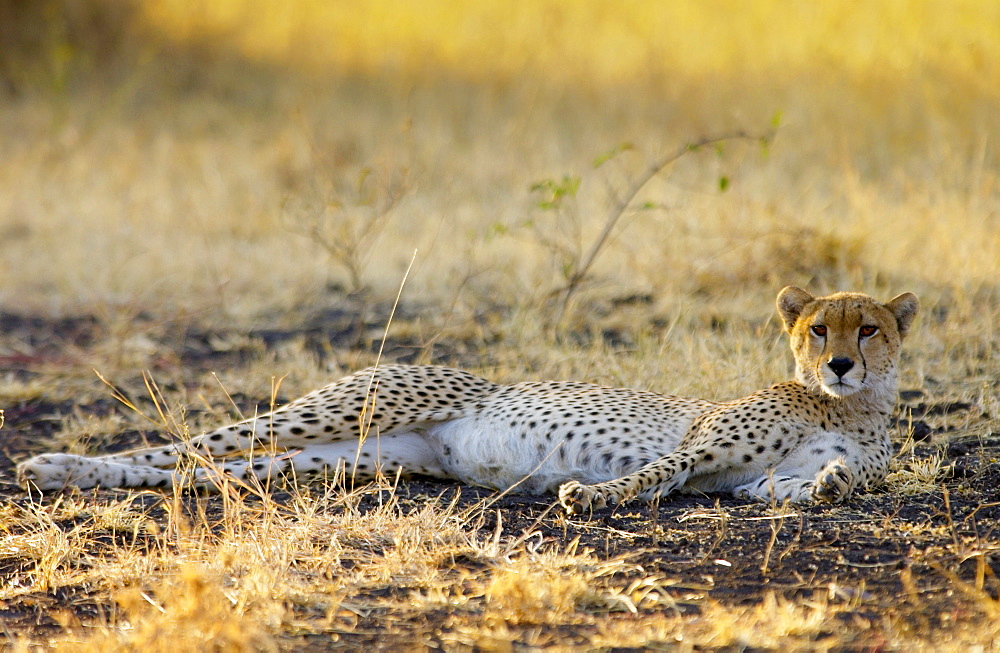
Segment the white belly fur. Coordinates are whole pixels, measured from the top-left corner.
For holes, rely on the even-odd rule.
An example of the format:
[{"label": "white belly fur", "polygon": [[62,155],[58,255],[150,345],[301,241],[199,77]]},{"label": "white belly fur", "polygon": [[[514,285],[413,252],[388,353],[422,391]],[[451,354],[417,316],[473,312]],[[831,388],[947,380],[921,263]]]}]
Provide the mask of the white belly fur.
[{"label": "white belly fur", "polygon": [[517,484],[518,491],[538,494],[555,491],[561,483],[571,479],[592,483],[609,480],[618,476],[614,469],[602,473],[578,464],[579,449],[568,450],[561,456],[559,441],[549,442],[541,432],[530,433],[524,438],[502,423],[475,417],[468,417],[437,424],[427,429],[425,437],[436,453],[445,471],[468,484],[505,490]]}]

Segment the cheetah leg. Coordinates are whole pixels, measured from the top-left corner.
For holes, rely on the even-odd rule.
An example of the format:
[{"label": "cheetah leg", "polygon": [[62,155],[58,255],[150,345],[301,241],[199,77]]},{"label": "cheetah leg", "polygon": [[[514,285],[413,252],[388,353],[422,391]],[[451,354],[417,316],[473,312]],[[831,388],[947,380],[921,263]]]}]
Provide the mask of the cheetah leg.
[{"label": "cheetah leg", "polygon": [[[173,469],[181,457],[191,453],[216,459],[231,456],[246,456],[254,450],[274,449],[277,443],[279,449],[298,448],[311,445],[318,441],[347,443],[353,450],[357,449],[359,429],[356,424],[353,432],[338,423],[338,429],[326,433],[326,425],[316,426],[302,420],[300,415],[314,409],[315,400],[308,395],[270,414],[246,420],[192,437],[188,441],[101,456],[88,457],[70,454],[43,454],[19,465],[19,476],[31,481],[41,489],[54,489],[72,485],[83,488],[96,486],[114,486],[110,480],[129,466],[137,469],[128,471],[129,477],[147,472],[140,471],[146,468]],[[120,487],[135,487],[139,486],[133,482]],[[100,482],[87,483],[90,478]],[[58,478],[61,469],[66,473]]]},{"label": "cheetah leg", "polygon": [[684,485],[691,473],[692,466],[698,456],[689,452],[679,451],[660,458],[642,467],[634,473],[609,481],[592,485],[585,485],[575,481],[568,481],[559,487],[559,502],[569,514],[580,514],[586,511],[617,504],[637,496],[648,498],[665,496],[675,491]]},{"label": "cheetah leg", "polygon": [[856,477],[852,470],[843,459],[837,459],[827,464],[823,469],[818,472],[810,489],[810,498],[817,502],[840,503],[850,496],[856,486]]},{"label": "cheetah leg", "polygon": [[[169,485],[178,460],[188,454],[220,459],[232,456],[234,465],[240,466],[239,456],[248,457],[252,451],[266,450],[282,452],[342,442],[355,452],[363,430],[372,438],[409,434],[428,425],[466,416],[475,409],[476,401],[497,390],[496,384],[459,370],[433,366],[408,366],[388,365],[377,369],[369,368],[346,377],[269,413],[193,437],[189,441],[99,457],[86,457],[67,454],[44,454],[18,465],[18,481],[25,489],[30,485],[42,490],[58,490],[70,485],[86,488],[98,486],[140,487]],[[417,456],[415,460],[403,459],[418,468],[426,456]],[[343,458],[353,461],[353,453]]]},{"label": "cheetah leg", "polygon": [[174,471],[143,465],[139,465],[115,461],[111,457],[93,458],[78,455],[56,453],[37,456],[17,466],[17,482],[21,487],[44,491],[61,490],[68,486],[87,488],[99,486],[112,487],[165,487],[171,485],[174,475]]},{"label": "cheetah leg", "polygon": [[789,500],[795,502],[840,503],[850,496],[856,485],[854,472],[841,458],[830,462],[815,474],[815,478],[803,478],[796,476],[769,474],[734,489],[733,495],[743,498],[754,498],[767,501],[772,500]]},{"label": "cheetah leg", "polygon": [[454,478],[445,471],[432,448],[420,434],[411,433],[367,438],[360,449],[357,442],[341,442],[309,446],[276,456],[259,456],[252,459],[226,459],[220,467],[225,472],[241,480],[257,479],[268,480],[282,475],[300,480],[322,477],[344,479],[354,483],[370,482],[380,475],[391,478],[398,474],[405,476],[419,475],[445,479]]},{"label": "cheetah leg", "polygon": [[[44,491],[61,490],[70,485],[85,489],[95,487],[168,487],[174,483],[174,471],[179,460],[192,453],[211,458],[237,453],[247,454],[254,448],[263,448],[265,443],[256,438],[249,421],[195,437],[189,441],[109,455],[92,457],[73,454],[53,453],[36,456],[19,464],[16,471],[18,484],[25,489],[32,488]],[[249,436],[239,435],[242,430],[248,430]]]},{"label": "cheetah leg", "polygon": [[[212,489],[224,473],[241,480],[257,479],[264,480],[293,475],[297,479],[340,475],[355,482],[369,482],[380,474],[391,477],[397,473],[444,478],[451,478],[441,465],[434,451],[420,434],[410,433],[367,438],[359,449],[359,441],[345,441],[309,446],[287,452],[249,458],[235,457],[219,459],[217,465],[195,467],[191,479],[195,486]],[[41,491],[60,490],[66,487],[167,488],[184,481],[182,475],[172,467],[168,469],[132,462],[136,459],[145,460],[146,453],[138,455],[90,457],[69,454],[47,454],[35,457],[18,466],[18,482],[25,488],[32,487]],[[179,458],[175,454],[171,460],[175,465]]]},{"label": "cheetah leg", "polygon": [[[312,439],[304,440],[286,432],[298,428],[293,409],[289,420],[278,425],[271,423],[268,416],[231,425],[192,438],[188,441],[108,455],[93,457],[60,453],[39,455],[17,465],[17,481],[24,488],[32,487],[41,491],[61,490],[70,485],[85,489],[95,487],[168,487],[174,484],[174,470],[180,460],[192,454],[219,461],[221,469],[234,473],[239,478],[244,477],[247,460],[253,451],[274,450],[284,453],[288,448],[321,450],[325,447],[339,448],[334,460],[341,458],[353,462],[361,440],[356,434],[326,433],[323,438],[327,445],[314,444]],[[411,445],[395,455],[396,447],[390,447],[385,465],[427,469],[413,472],[434,476],[436,470],[426,455]],[[366,438],[363,456],[378,456],[377,445],[405,435],[422,440],[420,436],[413,434],[397,434],[381,437],[375,431]],[[255,463],[276,471],[284,470],[283,456],[260,457],[261,461],[271,459],[271,464]],[[319,469],[309,456],[310,464],[292,465],[298,474],[313,475]],[[203,485],[208,478],[207,472],[194,476],[195,485]],[[323,452],[317,457],[330,457]],[[359,457],[359,471],[363,461]]]}]

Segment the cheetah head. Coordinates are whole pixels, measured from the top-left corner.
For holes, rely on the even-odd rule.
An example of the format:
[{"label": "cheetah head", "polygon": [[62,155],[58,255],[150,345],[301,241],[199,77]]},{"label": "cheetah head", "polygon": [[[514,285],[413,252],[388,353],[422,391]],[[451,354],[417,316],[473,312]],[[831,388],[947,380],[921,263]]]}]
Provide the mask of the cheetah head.
[{"label": "cheetah head", "polygon": [[919,302],[913,293],[904,293],[883,304],[862,293],[842,292],[818,298],[799,288],[788,286],[777,296],[777,307],[790,338],[796,364],[796,379],[808,388],[839,398],[846,397],[863,390],[895,393],[897,366],[901,344],[918,310]]}]

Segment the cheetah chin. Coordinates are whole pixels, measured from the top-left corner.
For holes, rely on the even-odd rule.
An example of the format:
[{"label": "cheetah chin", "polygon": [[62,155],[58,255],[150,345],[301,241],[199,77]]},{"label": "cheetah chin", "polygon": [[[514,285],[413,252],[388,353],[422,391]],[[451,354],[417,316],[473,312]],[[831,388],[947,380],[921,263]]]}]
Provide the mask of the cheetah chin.
[{"label": "cheetah chin", "polygon": [[678,491],[721,491],[758,499],[837,503],[885,479],[890,461],[889,416],[896,400],[900,348],[918,310],[918,298],[907,292],[883,304],[864,294],[845,292],[818,298],[799,288],[787,287],[778,294],[777,307],[795,359],[795,379],[732,401],[720,402],[571,382],[529,382],[503,386],[460,370],[443,367],[388,365],[352,374],[263,416],[246,420],[170,445],[95,457],[58,453],[43,454],[17,465],[18,483],[27,490],[58,491],[68,486],[173,488],[187,484],[212,489],[231,478],[247,480],[331,478],[343,482],[367,481],[381,475],[421,475],[498,488],[557,493],[563,508],[578,515],[635,497],[652,498]]}]

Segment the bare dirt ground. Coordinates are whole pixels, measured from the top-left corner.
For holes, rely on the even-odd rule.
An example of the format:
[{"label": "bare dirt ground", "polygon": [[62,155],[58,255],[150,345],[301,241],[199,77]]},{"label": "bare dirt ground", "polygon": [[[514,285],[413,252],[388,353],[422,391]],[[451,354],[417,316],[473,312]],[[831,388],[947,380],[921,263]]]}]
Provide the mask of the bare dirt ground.
[{"label": "bare dirt ground", "polygon": [[[497,533],[527,537],[541,548],[578,541],[577,550],[590,549],[597,560],[622,562],[617,571],[592,582],[612,588],[655,579],[662,613],[689,620],[717,604],[733,609],[759,605],[769,596],[836,606],[836,618],[808,636],[819,648],[890,649],[888,633],[909,630],[923,640],[942,630],[971,627],[998,598],[1000,585],[992,570],[1000,561],[997,527],[1000,522],[1000,433],[972,439],[945,426],[951,417],[962,414],[967,424],[989,419],[976,404],[943,400],[925,389],[906,388],[897,415],[897,449],[903,448],[899,469],[923,471],[924,484],[914,488],[910,482],[856,497],[844,506],[770,506],[722,496],[674,496],[655,505],[639,502],[597,512],[589,518],[565,518],[553,507],[551,498],[512,494],[498,498],[484,490],[439,482],[402,481],[391,497],[403,514],[434,502],[472,512],[486,500],[489,505],[468,528],[485,540]],[[389,583],[352,598],[376,606],[356,614],[352,623],[288,636],[281,648],[336,643],[353,647],[424,644],[446,648],[466,624],[477,621],[482,604],[475,601],[446,609],[407,609],[408,598],[421,588]],[[11,381],[53,383],[66,350],[83,351],[101,337],[99,320],[88,315],[51,321],[37,316],[2,313],[0,319],[3,365]],[[0,439],[0,494],[10,510],[27,509],[34,501],[12,482],[15,463],[45,450],[69,412],[104,415],[125,409],[110,397],[82,404],[31,397],[3,406],[5,422]],[[22,637],[38,642],[72,624],[105,623],[115,612],[114,602],[100,589],[73,583],[0,601],[0,620],[7,643]],[[352,310],[307,317],[299,330],[261,330],[250,335],[265,350],[289,339],[302,339],[308,349],[372,347],[357,335],[385,319],[373,310],[370,325],[360,323]],[[636,618],[628,605],[618,610],[601,609],[553,622],[514,624],[509,632],[514,645],[586,645],[611,622]],[[216,350],[211,343],[226,342],[225,333],[201,331],[190,326],[163,334],[156,346],[175,354],[189,373],[235,365],[262,351]],[[99,491],[79,496],[85,502],[130,498],[137,509],[166,529],[169,495]],[[156,548],[156,534],[107,528],[86,553],[98,558],[116,547]],[[39,561],[6,552],[0,558],[0,583],[7,586],[31,574]],[[212,521],[223,509],[222,497],[183,496],[184,510]],[[165,439],[155,431],[127,431],[114,438],[109,451]],[[463,342],[436,344],[435,359],[460,366],[469,355]],[[450,560],[446,565],[458,580],[481,573],[486,563],[471,557]],[[418,344],[402,340],[388,343],[387,355],[390,360],[413,361]],[[375,509],[389,499],[386,491],[362,494],[358,510]],[[88,518],[85,514],[55,524],[66,533]],[[279,506],[290,497],[280,490],[271,497]],[[289,607],[307,617],[309,604]]]}]

